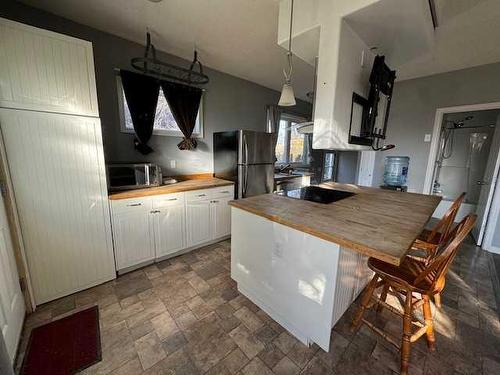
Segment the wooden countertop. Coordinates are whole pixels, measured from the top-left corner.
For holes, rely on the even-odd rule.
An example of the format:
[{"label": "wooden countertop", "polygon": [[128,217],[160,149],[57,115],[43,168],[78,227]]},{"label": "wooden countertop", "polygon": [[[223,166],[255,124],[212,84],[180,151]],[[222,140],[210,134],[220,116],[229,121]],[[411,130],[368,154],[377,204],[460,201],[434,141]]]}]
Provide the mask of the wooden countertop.
[{"label": "wooden countertop", "polygon": [[196,179],[181,181],[174,184],[148,188],[131,190],[110,192],[109,195],[109,199],[112,200],[124,199],[141,197],[157,195],[174,193],[195,190],[212,188],[231,185],[233,184],[233,182],[216,178],[208,178],[204,179]]},{"label": "wooden countertop", "polygon": [[266,218],[270,220],[310,234],[392,264],[399,265],[413,242],[425,226],[440,201],[442,197],[412,193],[407,193],[336,183],[324,183],[320,187],[331,188],[352,192],[357,195],[329,204],[323,204],[302,200],[294,199],[274,194],[268,194],[232,201],[230,205]]}]

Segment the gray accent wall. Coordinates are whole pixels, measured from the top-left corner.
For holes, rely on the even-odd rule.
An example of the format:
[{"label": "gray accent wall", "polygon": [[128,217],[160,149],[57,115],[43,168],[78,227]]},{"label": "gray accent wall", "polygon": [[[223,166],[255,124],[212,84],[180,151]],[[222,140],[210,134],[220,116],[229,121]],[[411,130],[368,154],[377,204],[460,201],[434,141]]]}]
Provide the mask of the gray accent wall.
[{"label": "gray accent wall", "polygon": [[410,191],[422,193],[423,189],[430,147],[430,142],[424,142],[424,137],[426,133],[432,134],[435,115],[438,108],[500,101],[500,63],[497,63],[400,82],[395,84],[391,111],[388,126],[386,143],[396,144],[396,149],[377,153],[374,174],[374,186],[382,185],[383,181],[384,158],[389,155],[410,157],[408,185]]},{"label": "gray accent wall", "polygon": [[[204,97],[204,137],[198,140],[199,147],[194,151],[181,151],[176,147],[182,138],[153,135],[150,144],[155,152],[145,157],[133,149],[133,135],[120,132],[120,123],[115,68],[130,69],[130,61],[131,57],[143,56],[145,46],[97,30],[11,0],[6,0],[0,6],[0,16],[35,26],[87,40],[93,43],[99,111],[102,124],[103,139],[106,162],[133,162],[145,161],[157,163],[164,168],[164,175],[170,175],[213,172],[212,145],[212,132],[236,129],[244,129],[262,131],[266,131],[266,118],[265,105],[278,102],[279,92],[239,78],[211,69],[204,69],[210,78]],[[173,64],[189,67],[190,62],[159,51],[159,58]],[[311,104],[300,101],[289,110],[309,117],[311,111]],[[176,170],[169,169],[171,159],[176,161]],[[202,52],[200,58],[203,63]]]}]

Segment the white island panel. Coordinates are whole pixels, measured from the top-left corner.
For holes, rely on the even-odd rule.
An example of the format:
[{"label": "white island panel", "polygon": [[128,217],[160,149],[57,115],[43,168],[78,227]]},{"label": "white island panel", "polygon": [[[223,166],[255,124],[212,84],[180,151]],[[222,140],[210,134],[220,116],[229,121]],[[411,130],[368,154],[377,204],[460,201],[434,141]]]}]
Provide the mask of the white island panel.
[{"label": "white island panel", "polygon": [[232,207],[231,277],[237,282],[240,291],[305,344],[314,342],[328,352],[331,328],[364,286],[366,277],[359,277],[367,273],[362,271],[367,265],[361,266],[361,258],[358,254],[345,249],[341,249],[339,245],[269,220],[260,216]]}]

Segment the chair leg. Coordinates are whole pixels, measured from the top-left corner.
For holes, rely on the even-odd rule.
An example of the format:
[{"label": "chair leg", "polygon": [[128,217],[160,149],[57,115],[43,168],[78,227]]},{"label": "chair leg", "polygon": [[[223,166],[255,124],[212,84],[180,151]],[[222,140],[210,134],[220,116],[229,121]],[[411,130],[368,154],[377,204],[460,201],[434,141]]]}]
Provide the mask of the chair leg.
[{"label": "chair leg", "polygon": [[436,293],[435,295],[434,293],[434,302],[437,308],[441,308],[441,297],[440,293]]},{"label": "chair leg", "polygon": [[355,331],[359,326],[362,318],[372,296],[377,284],[378,279],[378,275],[375,274],[364,292],[361,301],[361,305],[356,312],[355,316],[352,323],[351,331]]},{"label": "chair leg", "polygon": [[412,295],[411,291],[407,291],[404,309],[403,324],[403,333],[401,349],[401,375],[408,375],[408,370],[410,357],[411,343],[411,337],[412,333],[411,329],[412,321]]},{"label": "chair leg", "polygon": [[[388,286],[387,284],[383,286],[383,289],[381,293],[380,300],[384,302],[386,301],[387,296],[389,288],[389,284]],[[379,304],[376,309],[377,313],[382,311],[382,306]]]},{"label": "chair leg", "polygon": [[426,334],[428,348],[432,351],[436,350],[435,349],[435,338],[433,328],[433,321],[430,303],[430,298],[426,295],[422,295],[424,302],[422,309],[423,309],[423,313],[425,321],[427,327]]}]

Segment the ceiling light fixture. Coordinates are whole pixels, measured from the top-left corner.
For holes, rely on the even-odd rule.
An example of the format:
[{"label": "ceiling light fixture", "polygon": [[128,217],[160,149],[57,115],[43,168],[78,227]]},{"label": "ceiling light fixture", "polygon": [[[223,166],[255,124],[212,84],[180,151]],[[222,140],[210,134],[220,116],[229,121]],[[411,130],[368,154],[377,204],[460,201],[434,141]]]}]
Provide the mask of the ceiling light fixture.
[{"label": "ceiling light fixture", "polygon": [[293,66],[292,65],[292,49],[291,51],[292,43],[292,32],[293,20],[294,0],[291,0],[290,23],[289,35],[287,56],[288,68],[288,73],[285,68],[283,71],[285,78],[285,82],[283,86],[280,98],[278,104],[280,106],[292,106],[296,105],[296,102],[293,87],[291,82]]}]

